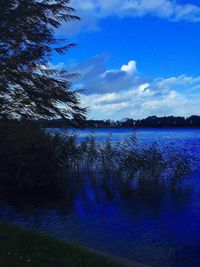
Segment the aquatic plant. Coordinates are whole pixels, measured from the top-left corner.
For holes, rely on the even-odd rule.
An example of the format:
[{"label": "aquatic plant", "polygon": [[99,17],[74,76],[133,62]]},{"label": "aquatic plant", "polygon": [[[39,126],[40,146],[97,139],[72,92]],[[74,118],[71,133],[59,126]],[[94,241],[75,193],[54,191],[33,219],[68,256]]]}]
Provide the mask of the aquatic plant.
[{"label": "aquatic plant", "polygon": [[[126,190],[132,190],[136,189],[143,190],[160,190],[167,187],[170,188],[177,186],[183,176],[191,171],[191,165],[188,157],[185,151],[180,151],[175,153],[171,150],[165,151],[165,153],[160,150],[156,144],[153,144],[148,147],[139,146],[137,143],[137,139],[134,134],[132,137],[121,142],[113,142],[109,137],[102,143],[96,141],[94,136],[88,137],[79,142],[77,135],[74,145],[74,153],[72,153],[71,165],[69,165],[69,170],[76,170],[80,174],[87,173],[94,180],[100,184],[116,188],[121,191]],[[66,136],[66,141],[68,142],[68,136]],[[77,174],[73,173],[73,178]]]},{"label": "aquatic plant", "polygon": [[66,183],[73,183],[77,177],[84,177],[84,174],[89,175],[94,182],[104,186],[116,189],[120,191],[135,190],[145,191],[160,190],[166,187],[175,188],[179,183],[181,177],[190,171],[190,163],[186,153],[173,153],[169,150],[164,153],[154,144],[148,147],[139,146],[135,135],[128,139],[121,142],[113,142],[109,137],[102,143],[98,142],[93,135],[92,135],[81,140],[76,134],[56,133],[50,133],[41,129],[34,124],[8,124],[4,127],[1,127],[0,136],[0,189],[3,191],[16,192],[14,191],[37,192],[65,191]]}]

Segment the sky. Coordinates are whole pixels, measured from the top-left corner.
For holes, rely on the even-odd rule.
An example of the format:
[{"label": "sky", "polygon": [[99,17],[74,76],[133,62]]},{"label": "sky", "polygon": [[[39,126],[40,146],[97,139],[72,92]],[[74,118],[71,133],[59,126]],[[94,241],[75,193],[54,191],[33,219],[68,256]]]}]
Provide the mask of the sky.
[{"label": "sky", "polygon": [[69,42],[74,42],[78,45],[64,56],[54,54],[51,63],[58,68],[65,68],[71,72],[78,72],[82,75],[75,81],[72,88],[84,90],[81,94],[81,102],[84,107],[88,107],[88,119],[107,119],[118,120],[126,118],[138,119],[153,115],[160,116],[166,116],[170,115],[187,117],[193,114],[200,115],[200,50],[199,46],[200,36],[200,0],[194,0],[83,0],[71,0],[71,6],[76,9],[76,14],[81,17],[81,22],[64,23],[57,33],[57,36],[68,38]]}]

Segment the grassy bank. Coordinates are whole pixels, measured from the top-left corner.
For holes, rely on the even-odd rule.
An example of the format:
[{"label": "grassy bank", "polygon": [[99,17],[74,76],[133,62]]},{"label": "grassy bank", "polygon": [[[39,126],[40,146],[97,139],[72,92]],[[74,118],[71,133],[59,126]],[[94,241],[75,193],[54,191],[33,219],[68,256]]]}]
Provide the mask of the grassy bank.
[{"label": "grassy bank", "polygon": [[15,226],[11,225],[4,225],[0,224],[0,266],[5,267],[91,267],[118,267],[122,265],[115,263],[105,257],[98,255],[78,246],[66,243],[52,238],[46,235],[35,232],[23,230]]}]

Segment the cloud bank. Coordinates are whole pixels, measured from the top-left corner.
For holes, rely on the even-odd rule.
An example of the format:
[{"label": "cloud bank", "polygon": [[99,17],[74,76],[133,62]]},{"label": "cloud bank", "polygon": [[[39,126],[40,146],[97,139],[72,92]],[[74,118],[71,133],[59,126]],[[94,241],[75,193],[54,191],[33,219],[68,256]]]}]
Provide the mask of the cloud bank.
[{"label": "cloud bank", "polygon": [[99,29],[99,20],[112,16],[122,18],[131,17],[135,18],[137,17],[152,16],[171,21],[177,21],[200,22],[200,5],[190,4],[188,0],[188,4],[181,4],[174,0],[109,0],[71,0],[71,6],[75,8],[77,13],[82,19],[81,23],[73,23],[69,25],[65,24],[61,30],[63,34],[66,31],[69,35],[69,33],[74,34],[84,30],[87,31],[94,31]]},{"label": "cloud bank", "polygon": [[96,56],[83,63],[79,63],[71,65],[71,71],[79,71],[83,76],[76,82],[75,88],[84,89],[84,94],[81,95],[82,105],[89,107],[89,118],[98,119],[122,119],[127,117],[134,118],[142,118],[153,115],[162,116],[172,115],[179,116],[189,116],[193,114],[200,114],[200,76],[194,77],[183,75],[176,77],[171,77],[167,78],[159,77],[155,79],[149,79],[138,74],[137,65],[136,61],[132,59],[128,62],[124,64],[117,69],[106,69],[106,56]]}]

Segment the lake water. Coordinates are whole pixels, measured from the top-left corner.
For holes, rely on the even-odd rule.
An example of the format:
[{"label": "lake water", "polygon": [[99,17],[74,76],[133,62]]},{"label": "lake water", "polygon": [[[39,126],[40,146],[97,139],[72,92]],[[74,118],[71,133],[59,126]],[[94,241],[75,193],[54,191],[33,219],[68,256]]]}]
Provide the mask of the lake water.
[{"label": "lake water", "polygon": [[[102,188],[96,187],[86,176],[84,182],[74,190],[65,199],[54,201],[50,201],[38,200],[28,204],[2,201],[0,203],[0,215],[1,221],[19,224],[25,228],[34,229],[46,232],[54,236],[70,242],[74,242],[85,246],[152,266],[161,267],[161,266],[194,267],[200,266],[200,175],[199,171],[200,145],[200,130],[196,129],[150,129],[146,130],[139,130],[135,133],[137,137],[139,145],[148,145],[156,142],[164,151],[167,147],[171,147],[177,151],[182,148],[193,158],[194,164],[193,172],[183,179],[185,186],[180,190],[162,195],[146,196],[143,195],[127,194],[122,195],[117,192],[109,192]],[[105,140],[108,136],[115,142],[126,138],[132,136],[133,132],[131,129],[102,129],[92,130],[88,129],[83,131],[78,131],[81,138],[93,134],[101,142]],[[49,131],[61,131],[53,129]]]}]

